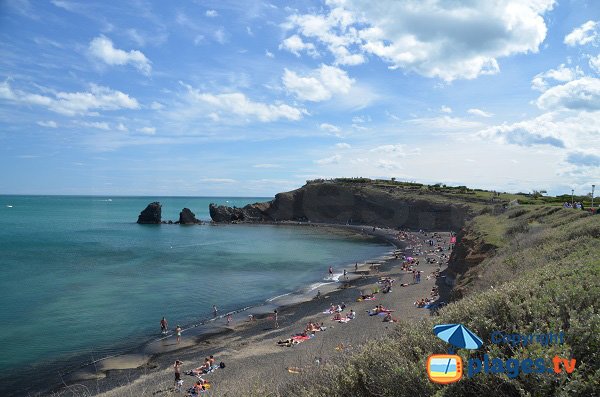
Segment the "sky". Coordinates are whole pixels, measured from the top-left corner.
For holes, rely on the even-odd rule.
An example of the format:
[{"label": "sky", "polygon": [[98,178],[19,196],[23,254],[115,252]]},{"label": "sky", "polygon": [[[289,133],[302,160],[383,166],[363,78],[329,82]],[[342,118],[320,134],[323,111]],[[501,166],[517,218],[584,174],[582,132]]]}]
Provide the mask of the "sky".
[{"label": "sky", "polygon": [[458,185],[511,192],[545,190],[550,194],[588,194],[592,184],[600,184],[600,8],[595,0],[445,0],[207,1],[150,1],[0,0],[0,194],[180,195],[189,196],[266,196],[300,187],[309,179],[341,177],[395,178],[402,181]]}]

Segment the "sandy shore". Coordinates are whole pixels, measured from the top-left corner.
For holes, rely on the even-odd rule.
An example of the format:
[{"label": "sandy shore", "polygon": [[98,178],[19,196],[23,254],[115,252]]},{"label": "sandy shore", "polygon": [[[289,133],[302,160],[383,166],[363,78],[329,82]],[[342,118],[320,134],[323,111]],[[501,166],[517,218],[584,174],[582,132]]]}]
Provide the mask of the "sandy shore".
[{"label": "sandy shore", "polygon": [[[421,271],[421,283],[413,284],[413,275],[401,269],[403,259],[389,259],[382,262],[377,273],[370,263],[360,264],[359,272],[355,274],[354,267],[346,269],[349,277],[347,288],[339,289],[340,284],[332,284],[321,291],[322,298],[298,303],[288,302],[279,311],[279,328],[275,329],[271,314],[275,306],[266,305],[254,311],[256,321],[248,321],[247,312],[238,313],[228,327],[225,319],[217,320],[211,330],[214,335],[196,334],[191,330],[183,334],[182,341],[178,346],[171,337],[161,342],[159,355],[133,355],[127,358],[119,357],[98,364],[93,373],[75,373],[76,380],[55,394],[63,396],[77,395],[124,396],[168,396],[185,395],[173,390],[173,363],[175,359],[182,360],[184,372],[202,364],[206,356],[213,354],[218,362],[224,362],[227,366],[203,377],[213,385],[206,395],[219,396],[236,396],[256,385],[268,385],[270,390],[275,390],[296,375],[287,369],[312,370],[325,361],[339,359],[364,341],[390,333],[398,324],[382,322],[382,316],[368,316],[366,311],[380,304],[395,311],[394,317],[407,320],[416,320],[430,315],[429,310],[415,307],[414,303],[417,299],[428,297],[434,285],[439,284],[443,300],[447,290],[441,280],[427,277],[443,263],[441,270],[445,269],[446,258],[440,258],[440,253],[449,256],[450,251],[428,252],[433,248],[425,244],[425,240],[431,238],[431,234],[409,233],[403,241],[398,239],[397,231],[347,225],[344,230],[374,235],[394,243],[401,258],[403,254],[419,260],[417,269]],[[278,347],[277,341],[303,331],[308,321],[324,323],[326,331],[316,333],[315,337],[292,347]],[[333,321],[331,315],[321,313],[332,303],[337,304],[345,301],[348,310],[354,308],[357,318],[345,324]],[[391,293],[377,293],[375,301],[356,302],[361,292],[368,293],[378,286],[377,281],[382,275],[396,279]],[[448,248],[450,233],[438,233],[440,242],[435,243]],[[185,390],[195,382],[196,378],[182,374]],[[435,264],[427,263],[426,257],[437,259]],[[404,288],[400,284],[410,284]]]}]

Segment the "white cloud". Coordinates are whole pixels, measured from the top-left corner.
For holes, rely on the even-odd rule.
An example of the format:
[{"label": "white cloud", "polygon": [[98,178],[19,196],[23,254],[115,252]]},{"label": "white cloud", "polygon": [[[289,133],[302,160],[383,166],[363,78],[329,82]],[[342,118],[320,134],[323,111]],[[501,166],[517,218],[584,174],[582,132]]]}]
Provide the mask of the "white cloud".
[{"label": "white cloud", "polygon": [[[295,29],[305,37],[317,40],[325,45],[335,58],[335,65],[355,65],[363,63],[367,60],[362,53],[355,52],[353,53],[348,49],[353,45],[358,45],[360,41],[358,37],[358,30],[351,25],[358,22],[352,13],[340,7],[335,7],[326,15],[321,14],[291,15],[283,26],[287,29]],[[314,46],[311,42],[310,45]]]},{"label": "white cloud", "polygon": [[219,15],[217,11],[210,9],[212,10],[207,10],[205,14],[207,17],[212,18],[217,17]]},{"label": "white cloud", "polygon": [[266,163],[262,164],[257,164],[253,165],[253,168],[277,168],[280,166],[278,165],[269,163]]},{"label": "white cloud", "polygon": [[450,107],[443,105],[442,105],[440,109],[441,112],[449,114],[452,113],[452,109]]},{"label": "white cloud", "polygon": [[500,142],[526,147],[533,146],[549,146],[553,148],[565,149],[582,151],[595,149],[600,153],[600,143],[597,138],[600,127],[600,111],[581,111],[577,112],[571,111],[554,111],[545,113],[537,117],[510,124],[505,124],[489,127],[482,130],[477,134],[481,137],[494,139]]},{"label": "white cloud", "polygon": [[462,118],[443,115],[445,116],[426,118],[415,118],[404,121],[403,123],[415,125],[435,131],[441,131],[464,130],[482,127],[482,123],[475,121],[462,119]]},{"label": "white cloud", "polygon": [[557,82],[566,82],[574,80],[579,77],[583,76],[583,71],[578,67],[572,68],[566,67],[563,63],[556,69],[551,69],[545,72],[537,74],[532,81],[532,88],[540,91],[544,91],[548,88],[549,84],[549,80],[553,80]]},{"label": "white cloud", "polygon": [[299,57],[303,51],[307,52],[310,56],[314,57],[318,56],[315,46],[311,43],[305,43],[298,35],[294,35],[287,38],[279,45],[279,50],[286,50],[290,52]]},{"label": "white cloud", "polygon": [[123,123],[119,123],[115,128],[119,131],[123,132],[127,132],[128,130],[128,129]]},{"label": "white cloud", "polygon": [[536,101],[537,106],[541,109],[550,110],[580,110],[589,111],[600,110],[600,79],[589,77],[584,77],[577,80],[571,81],[565,84],[553,87],[544,92]]},{"label": "white cloud", "polygon": [[55,93],[53,97],[17,90],[13,90],[7,81],[0,83],[0,97],[14,102],[29,105],[33,105],[42,106],[54,112],[70,116],[94,114],[96,110],[138,109],[139,107],[137,100],[120,91],[112,90],[109,88],[91,84],[89,92],[61,92]]},{"label": "white cloud", "polygon": [[352,146],[350,144],[346,143],[338,143],[334,146],[337,148],[342,149],[350,149]]},{"label": "white cloud", "polygon": [[371,122],[372,120],[370,116],[366,115],[367,116],[356,116],[352,117],[352,123],[358,123],[356,124]]},{"label": "white cloud", "polygon": [[194,41],[193,40],[194,45],[199,45],[204,43],[205,41],[205,36],[200,34],[199,34],[195,36]]},{"label": "white cloud", "polygon": [[536,52],[546,36],[547,29],[542,15],[553,7],[555,0],[539,0],[528,2],[516,0],[453,2],[432,0],[428,1],[416,0],[380,0],[375,3],[358,0],[328,1],[329,11],[302,15],[295,14],[289,17],[284,27],[324,45],[336,59],[336,64],[357,64],[365,61],[365,55],[374,55],[391,64],[390,69],[402,68],[429,77],[438,77],[447,81],[458,79],[472,79],[482,74],[493,74],[499,71],[497,59],[521,53]]},{"label": "white cloud", "polygon": [[401,144],[394,145],[390,144],[386,145],[382,145],[374,148],[370,150],[370,152],[381,153],[404,153],[406,150],[405,146]]},{"label": "white cloud", "polygon": [[325,131],[333,133],[337,133],[341,132],[340,128],[334,125],[327,123],[322,123],[319,128]]},{"label": "white cloud", "polygon": [[160,110],[164,108],[164,105],[162,103],[155,101],[154,101],[150,104],[150,108],[153,110]]},{"label": "white cloud", "polygon": [[325,158],[313,161],[317,164],[319,165],[338,164],[341,159],[341,155],[337,154],[330,157]]},{"label": "white cloud", "polygon": [[470,114],[482,117],[484,117],[488,118],[493,116],[493,114],[489,112],[484,111],[480,109],[474,108],[472,108],[467,111]]},{"label": "white cloud", "polygon": [[355,80],[349,77],[346,72],[334,66],[322,65],[317,69],[313,70],[308,76],[301,76],[292,71],[285,69],[282,79],[284,85],[287,91],[294,94],[298,99],[316,102],[327,100],[336,94],[347,94],[350,90]]},{"label": "white cloud", "polygon": [[38,121],[37,124],[43,127],[50,128],[57,128],[58,126],[58,125],[55,121],[49,120],[51,121]]},{"label": "white cloud", "polygon": [[140,127],[142,128],[138,128],[137,131],[148,135],[154,135],[156,132],[156,128],[154,127]]},{"label": "white cloud", "polygon": [[107,122],[91,122],[79,121],[75,123],[77,124],[84,127],[97,129],[104,130],[109,130],[110,128]]},{"label": "white cloud", "polygon": [[581,25],[580,27],[576,28],[564,38],[564,43],[570,46],[583,45],[595,42],[599,38],[597,27],[598,29],[599,24],[598,22],[590,20]]},{"label": "white cloud", "polygon": [[262,122],[270,122],[285,119],[296,121],[301,119],[303,115],[307,113],[304,109],[294,107],[284,104],[269,104],[261,102],[255,102],[247,98],[244,94],[240,92],[219,94],[204,93],[192,88],[191,86],[186,86],[188,90],[188,99],[194,104],[200,104],[212,109],[216,112],[239,116],[250,119],[256,119]]},{"label": "white cloud", "polygon": [[270,50],[265,50],[265,56],[269,58],[274,58],[274,54],[269,51]]},{"label": "white cloud", "polygon": [[200,180],[202,181],[202,182],[214,184],[229,184],[238,182],[234,179],[226,178],[205,178]]},{"label": "white cloud", "polygon": [[100,36],[93,39],[90,43],[88,49],[91,55],[109,65],[125,65],[130,64],[137,68],[141,72],[146,75],[150,75],[151,71],[151,62],[143,53],[137,50],[132,50],[128,52],[114,47],[111,40],[104,36]]},{"label": "white cloud", "polygon": [[227,41],[227,36],[225,31],[223,27],[221,27],[214,32],[214,38],[217,42],[221,44],[225,44]]},{"label": "white cloud", "polygon": [[600,55],[595,56],[597,57],[591,57],[590,55],[589,64],[590,68],[596,72],[598,74],[600,74]]}]

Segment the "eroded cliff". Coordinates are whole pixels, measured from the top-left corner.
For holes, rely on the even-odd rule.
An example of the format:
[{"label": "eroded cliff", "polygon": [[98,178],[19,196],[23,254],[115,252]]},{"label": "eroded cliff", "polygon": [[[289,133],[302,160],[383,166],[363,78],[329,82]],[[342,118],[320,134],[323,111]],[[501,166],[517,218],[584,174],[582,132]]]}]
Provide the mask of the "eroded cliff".
[{"label": "eroded cliff", "polygon": [[391,186],[379,186],[371,184],[348,184],[328,182],[321,183],[311,183],[293,191],[277,194],[274,199],[268,202],[251,204],[240,209],[210,204],[210,216],[214,222],[262,222],[285,221],[306,221],[344,224],[348,223],[397,228],[405,228],[431,230],[459,230],[474,208],[463,201],[450,199],[420,192],[409,191]]}]

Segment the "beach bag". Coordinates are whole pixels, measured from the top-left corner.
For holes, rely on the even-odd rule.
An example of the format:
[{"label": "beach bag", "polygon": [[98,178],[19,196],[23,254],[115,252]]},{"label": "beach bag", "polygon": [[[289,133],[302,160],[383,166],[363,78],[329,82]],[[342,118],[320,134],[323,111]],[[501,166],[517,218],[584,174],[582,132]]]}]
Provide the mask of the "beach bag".
[{"label": "beach bag", "polygon": [[220,362],[219,365],[219,366],[221,369],[225,368],[225,363],[224,362]]}]

